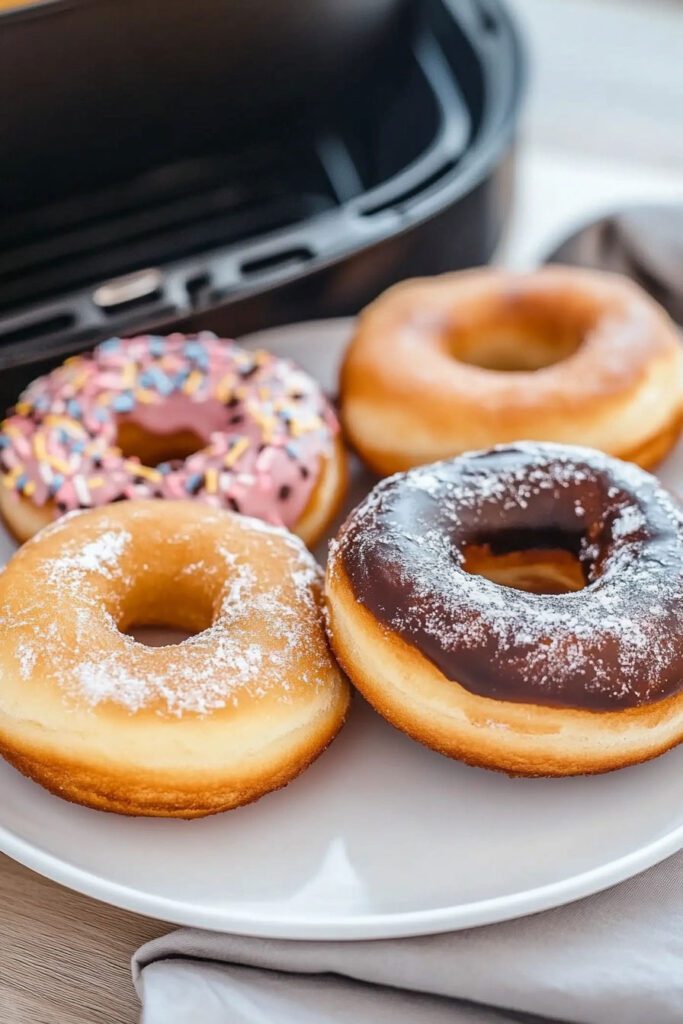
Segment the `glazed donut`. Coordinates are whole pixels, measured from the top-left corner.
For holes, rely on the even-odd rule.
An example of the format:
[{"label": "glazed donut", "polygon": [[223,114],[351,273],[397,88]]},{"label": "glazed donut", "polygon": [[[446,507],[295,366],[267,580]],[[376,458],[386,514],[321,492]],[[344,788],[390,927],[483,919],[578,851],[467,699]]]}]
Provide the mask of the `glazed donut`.
[{"label": "glazed donut", "polygon": [[383,480],[348,518],[331,553],[325,586],[331,646],[353,682],[384,717],[417,740],[451,757],[513,774],[550,776],[602,772],[651,758],[681,741],[683,730],[683,520],[671,497],[643,470],[588,449],[550,444],[519,444],[466,455]]},{"label": "glazed donut", "polygon": [[491,269],[466,271],[429,279],[407,281],[390,289],[362,313],[340,374],[342,418],[348,437],[366,462],[382,475],[480,448],[522,440],[550,441],[590,446],[647,467],[659,461],[675,442],[681,425],[683,357],[676,329],[664,311],[633,282],[613,274],[553,266],[526,275]]},{"label": "glazed donut", "polygon": [[29,386],[0,430],[0,508],[15,535],[23,541],[62,513],[131,498],[190,498],[250,515],[292,529],[312,545],[332,519],[345,489],[345,456],[335,416],[315,381],[289,362],[262,351],[250,352],[207,332],[196,336],[114,338],[99,345],[91,354],[76,356]]},{"label": "glazed donut", "polygon": [[[321,572],[301,541],[290,533],[257,520],[187,501],[166,502],[132,501],[66,516],[46,528],[15,554],[0,579],[0,752],[21,771],[61,797],[95,808],[133,815],[194,818],[241,805],[289,782],[323,751],[342,726],[349,700],[348,688],[327,647],[320,608]],[[147,623],[189,629],[197,634],[178,644],[155,648],[139,643],[124,631]]]}]

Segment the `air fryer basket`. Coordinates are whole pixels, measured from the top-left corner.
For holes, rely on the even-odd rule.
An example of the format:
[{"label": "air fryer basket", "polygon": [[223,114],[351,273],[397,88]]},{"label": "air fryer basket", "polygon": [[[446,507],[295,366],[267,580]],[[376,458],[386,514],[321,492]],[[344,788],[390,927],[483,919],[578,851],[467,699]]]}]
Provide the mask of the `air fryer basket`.
[{"label": "air fryer basket", "polygon": [[518,35],[501,0],[421,0],[400,38],[392,43],[391,58],[369,69],[369,78],[350,86],[313,127],[273,122],[266,140],[237,149],[217,130],[214,150],[148,169],[132,178],[8,217],[0,225],[0,368],[17,368],[3,383],[6,401],[29,378],[64,355],[111,335],[146,329],[212,329],[229,335],[293,320],[352,313],[390,283],[406,275],[428,273],[487,262],[497,242],[510,201],[512,148],[524,66]]},{"label": "air fryer basket", "polygon": [[133,176],[151,167],[214,150],[218,132],[227,148],[241,147],[245,139],[262,133],[275,118],[297,116],[307,107],[309,115],[361,74],[365,65],[377,61],[397,30],[408,0],[147,0],[45,0],[0,12],[0,90],[5,102],[0,121],[0,155],[9,172],[0,195],[0,210],[4,215],[10,205],[23,207]]}]

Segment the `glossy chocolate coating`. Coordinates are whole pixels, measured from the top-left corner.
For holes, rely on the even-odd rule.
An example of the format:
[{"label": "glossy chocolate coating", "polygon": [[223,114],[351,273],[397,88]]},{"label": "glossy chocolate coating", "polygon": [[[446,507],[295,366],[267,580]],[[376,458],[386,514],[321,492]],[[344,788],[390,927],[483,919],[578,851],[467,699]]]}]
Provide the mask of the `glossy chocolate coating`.
[{"label": "glossy chocolate coating", "polygon": [[[381,482],[347,520],[332,556],[332,569],[341,564],[355,596],[379,622],[433,662],[444,675],[477,695],[503,700],[595,710],[617,710],[657,701],[679,692],[683,685],[683,524],[677,505],[652,476],[635,467],[584,448],[530,443],[492,449],[412,470]],[[502,586],[466,572],[462,565],[466,545],[488,543],[494,552],[560,546],[577,554],[587,582],[583,589],[567,594],[535,594]]]}]

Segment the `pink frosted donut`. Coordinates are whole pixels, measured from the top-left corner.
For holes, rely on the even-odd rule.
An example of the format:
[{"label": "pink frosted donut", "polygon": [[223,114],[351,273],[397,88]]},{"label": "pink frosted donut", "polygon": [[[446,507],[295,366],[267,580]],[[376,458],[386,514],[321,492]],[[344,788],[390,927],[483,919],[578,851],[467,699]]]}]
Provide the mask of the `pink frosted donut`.
[{"label": "pink frosted donut", "polygon": [[0,468],[4,485],[0,490],[0,508],[14,533],[23,541],[60,514],[131,498],[192,498],[291,528],[310,544],[320,535],[334,513],[345,486],[345,460],[336,417],[315,381],[289,361],[263,351],[251,352],[207,332],[192,336],[113,338],[99,345],[92,353],[72,357],[49,374],[31,383],[0,428]]}]

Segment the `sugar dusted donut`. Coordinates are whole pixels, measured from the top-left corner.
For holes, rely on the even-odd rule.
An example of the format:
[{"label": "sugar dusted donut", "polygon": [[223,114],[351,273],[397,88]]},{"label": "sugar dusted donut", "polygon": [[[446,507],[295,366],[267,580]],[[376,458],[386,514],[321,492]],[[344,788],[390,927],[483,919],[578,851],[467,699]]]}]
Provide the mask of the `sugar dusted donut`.
[{"label": "sugar dusted donut", "polygon": [[[321,573],[300,539],[263,522],[191,502],[130,501],[62,518],[19,550],[0,577],[0,751],[17,768],[58,795],[92,807],[134,815],[195,817],[241,805],[287,783],[323,751],[342,725],[349,700],[348,686],[327,648],[320,610]],[[182,643],[153,649],[137,642],[124,630],[143,623],[176,626],[197,632]]]},{"label": "sugar dusted donut", "polygon": [[491,269],[467,271],[434,278],[408,281],[393,287],[362,312],[341,375],[342,418],[348,436],[367,464],[384,475],[498,443],[531,440],[587,445],[649,468],[663,457],[679,435],[682,411],[683,358],[677,331],[665,312],[635,284],[617,275],[572,268],[550,267],[526,275]]},{"label": "sugar dusted donut", "polygon": [[14,533],[22,541],[63,512],[93,507],[128,498],[192,498],[288,527],[313,544],[333,516],[345,486],[345,458],[334,413],[315,382],[290,362],[262,351],[251,352],[206,333],[191,337],[179,335],[108,340],[89,354],[75,357],[29,386],[0,430],[0,508]]},{"label": "sugar dusted donut", "polygon": [[565,775],[605,771],[648,759],[682,741],[683,727],[683,520],[678,507],[653,477],[636,467],[591,450],[569,446],[520,444],[473,453],[384,479],[346,521],[329,559],[326,586],[329,634],[334,651],[355,685],[390,722],[432,748],[470,763],[522,775]]}]

